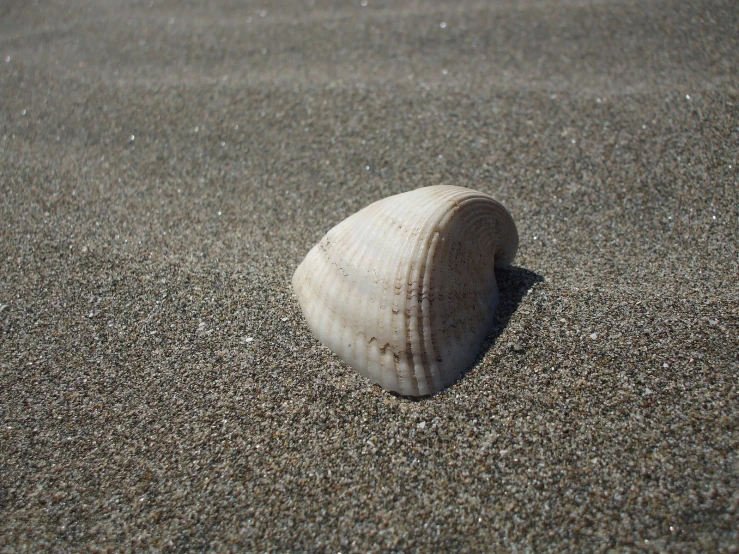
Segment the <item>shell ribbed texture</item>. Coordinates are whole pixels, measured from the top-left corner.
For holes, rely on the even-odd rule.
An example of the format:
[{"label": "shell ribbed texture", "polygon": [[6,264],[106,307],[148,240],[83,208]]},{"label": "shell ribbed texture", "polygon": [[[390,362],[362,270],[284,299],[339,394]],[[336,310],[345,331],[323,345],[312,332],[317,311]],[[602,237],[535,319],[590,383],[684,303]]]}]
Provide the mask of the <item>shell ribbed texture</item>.
[{"label": "shell ribbed texture", "polygon": [[474,360],[491,325],[498,298],[494,267],[511,264],[518,245],[518,236],[513,219],[504,207],[488,195],[457,186],[432,186],[386,198],[368,206],[337,225],[310,251],[293,276],[293,286],[306,320],[316,337],[352,367],[385,389],[405,395],[418,396],[432,394],[453,383]]}]

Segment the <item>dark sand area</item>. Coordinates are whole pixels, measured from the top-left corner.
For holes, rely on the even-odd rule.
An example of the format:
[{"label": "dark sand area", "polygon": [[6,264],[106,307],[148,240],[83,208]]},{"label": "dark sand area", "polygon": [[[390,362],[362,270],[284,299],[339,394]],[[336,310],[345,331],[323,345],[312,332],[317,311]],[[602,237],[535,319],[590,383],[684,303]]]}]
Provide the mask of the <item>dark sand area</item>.
[{"label": "dark sand area", "polygon": [[[607,552],[735,552],[739,543],[739,6],[735,0],[456,1],[304,0],[224,1],[0,0],[0,551],[12,551]],[[393,396],[370,384],[312,338],[289,282],[298,262],[328,229],[358,209],[384,196],[432,184],[460,184],[492,194],[512,211],[522,240],[513,269],[499,273],[503,303],[480,358],[462,380],[434,397],[418,401]]]}]

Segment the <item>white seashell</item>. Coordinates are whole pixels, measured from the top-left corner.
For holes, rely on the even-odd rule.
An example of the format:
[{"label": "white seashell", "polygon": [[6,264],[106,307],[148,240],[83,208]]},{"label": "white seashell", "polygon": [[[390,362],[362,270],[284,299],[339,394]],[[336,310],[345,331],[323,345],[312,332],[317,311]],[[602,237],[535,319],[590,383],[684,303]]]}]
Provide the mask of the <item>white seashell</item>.
[{"label": "white seashell", "polygon": [[432,186],[385,198],[366,207],[335,226],[307,255],[295,272],[292,283],[304,316],[316,337],[357,371],[385,389],[402,395],[419,396],[432,394],[455,382],[475,359],[490,328],[499,297],[494,267],[510,265],[518,248],[518,234],[511,215],[503,206],[487,194],[456,186]]}]

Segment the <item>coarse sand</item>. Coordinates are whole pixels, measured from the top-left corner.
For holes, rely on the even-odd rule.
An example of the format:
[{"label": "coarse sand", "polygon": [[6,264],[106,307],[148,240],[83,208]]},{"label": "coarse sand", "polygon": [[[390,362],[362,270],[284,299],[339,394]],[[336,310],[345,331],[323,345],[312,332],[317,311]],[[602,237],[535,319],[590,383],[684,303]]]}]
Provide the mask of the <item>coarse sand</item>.
[{"label": "coarse sand", "polygon": [[[736,552],[739,544],[739,6],[735,0],[520,0],[482,1],[298,0],[220,1],[6,0],[0,3],[0,549],[4,552],[232,551],[237,552]],[[503,301],[480,358],[459,382],[433,397],[415,401],[386,393],[349,368],[311,336],[289,284],[298,262],[328,229],[355,211],[384,196],[433,184],[458,184],[490,193],[513,212],[522,241],[513,269],[498,273]]]}]

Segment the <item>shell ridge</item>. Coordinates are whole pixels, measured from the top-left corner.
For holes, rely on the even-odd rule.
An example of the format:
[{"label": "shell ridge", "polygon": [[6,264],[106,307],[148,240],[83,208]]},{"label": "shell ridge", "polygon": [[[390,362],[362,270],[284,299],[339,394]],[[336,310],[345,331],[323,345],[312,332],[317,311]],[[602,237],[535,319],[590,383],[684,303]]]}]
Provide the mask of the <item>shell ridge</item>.
[{"label": "shell ridge", "polygon": [[350,284],[349,271],[346,262],[341,255],[341,248],[346,230],[352,229],[356,220],[355,216],[351,216],[330,230],[319,244],[320,250],[316,252],[322,265],[316,272],[307,276],[314,284],[318,296],[310,301],[323,308],[313,326],[317,335],[333,351],[339,353],[340,357],[345,358],[346,354],[346,342],[344,336],[344,331],[347,325],[347,315],[345,310],[339,311],[339,308],[345,307],[345,303],[332,301],[336,297],[342,299]]},{"label": "shell ridge", "polygon": [[[361,234],[366,240],[360,241],[366,246],[357,254],[358,266],[362,263],[377,267],[385,263],[384,259],[373,259],[367,260],[365,255],[371,244],[375,250],[383,246],[384,238],[380,231],[385,223],[393,224],[394,219],[391,213],[392,206],[384,199],[369,206],[364,210],[363,216],[369,216],[373,218],[374,224],[370,225],[360,219],[356,222]],[[369,350],[364,350],[363,353],[355,352],[355,358],[358,364],[362,366],[360,372],[364,374],[372,381],[382,384],[383,377],[387,374],[383,371],[374,371],[369,362]],[[355,310],[357,328],[359,324],[358,319],[376,310],[381,320],[382,315],[381,310],[377,307],[383,305],[376,302],[370,304],[365,302]],[[370,276],[372,272],[368,271],[366,276],[362,275],[362,282],[367,284],[370,289],[377,292],[379,288],[383,288],[383,296],[385,292],[384,287],[384,275],[381,283]],[[382,355],[383,349],[379,349],[380,359],[383,359]],[[363,360],[356,359],[361,356]]]},{"label": "shell ridge", "polygon": [[439,231],[435,228],[427,254],[426,269],[424,275],[422,300],[423,304],[422,311],[422,323],[430,377],[434,389],[439,389],[442,385],[442,378],[439,365],[441,359],[438,348],[436,335],[431,328],[433,296],[432,292],[434,284],[433,276],[434,272],[433,267],[437,248],[440,236]]},{"label": "shell ridge", "polygon": [[412,231],[416,238],[410,263],[407,269],[407,276],[404,293],[407,297],[405,315],[405,327],[406,349],[411,367],[411,389],[413,393],[418,395],[427,394],[429,387],[423,337],[422,319],[420,310],[421,306],[418,297],[418,288],[422,281],[422,273],[425,269],[425,254],[428,238],[427,229],[431,222],[431,217],[427,216],[425,220],[421,223],[421,227]]},{"label": "shell ridge", "polygon": [[[419,233],[418,254],[412,258],[413,264],[410,270],[413,276],[409,281],[408,286],[410,290],[408,295],[410,306],[408,313],[407,324],[408,346],[411,350],[414,366],[414,377],[415,385],[414,390],[419,394],[428,394],[433,388],[433,381],[428,362],[425,334],[423,306],[422,300],[419,296],[419,291],[423,293],[423,283],[425,279],[425,274],[428,269],[427,260],[429,245],[429,233],[427,229],[435,227],[436,211],[423,222],[423,226]],[[415,330],[415,340],[411,340],[413,335]]]},{"label": "shell ridge", "polygon": [[377,240],[374,234],[375,228],[365,225],[362,219],[372,213],[372,209],[367,211],[353,221],[353,227],[348,230],[355,239],[356,248],[349,248],[346,258],[352,280],[350,284],[350,292],[357,287],[361,287],[363,294],[359,294],[359,299],[346,297],[344,307],[347,312],[351,332],[345,339],[352,341],[347,344],[347,357],[354,360],[358,370],[369,375],[371,366],[369,359],[370,354],[368,349],[369,345],[365,334],[361,329],[361,318],[373,309],[375,288],[364,267],[371,267],[375,265],[372,253]]},{"label": "shell ridge", "polygon": [[[426,321],[431,319],[431,314],[426,312],[430,311],[431,303],[424,307],[423,296],[430,298],[429,291],[424,290],[424,285],[429,284],[433,280],[435,256],[435,249],[440,233],[440,229],[456,209],[456,200],[449,207],[449,197],[453,198],[460,195],[461,191],[454,190],[449,194],[442,194],[436,199],[436,205],[424,223],[423,256],[419,256],[419,269],[414,280],[416,284],[415,296],[418,306],[415,323],[418,333],[419,360],[425,384],[423,393],[419,388],[419,393],[426,394],[439,388],[439,381],[443,380],[436,362],[437,356],[437,351],[433,343],[434,334],[430,325],[426,327]],[[427,333],[432,340],[426,340]],[[420,289],[421,295],[420,299],[418,293]],[[441,193],[447,193],[443,189]]]},{"label": "shell ridge", "polygon": [[[326,342],[334,352],[338,352],[341,358],[346,360],[349,353],[346,340],[347,320],[348,315],[345,297],[350,290],[351,281],[345,269],[346,260],[342,255],[342,248],[347,230],[353,229],[356,218],[351,216],[330,231],[333,240],[327,244],[326,251],[330,265],[334,268],[333,273],[335,279],[333,288],[327,285],[333,280],[327,279],[320,284],[324,288],[326,309],[332,316],[328,327],[329,331],[325,337]],[[338,302],[330,302],[332,298],[337,298]],[[325,333],[326,327],[322,327]]]},{"label": "shell ridge", "polygon": [[[325,294],[324,288],[320,284],[324,281],[317,281],[316,289],[315,293],[311,290],[316,282],[317,275],[307,270],[307,268],[313,265],[318,265],[318,276],[323,276],[330,270],[330,266],[325,263],[325,251],[320,247],[321,242],[308,253],[305,260],[298,268],[295,273],[293,281],[301,306],[307,319],[314,320],[317,316],[319,324],[325,319],[328,307],[324,298]],[[311,326],[317,326],[312,321]],[[323,311],[318,309],[323,306]]]},{"label": "shell ridge", "polygon": [[[375,353],[379,361],[379,365],[368,364],[366,375],[372,382],[387,388],[397,388],[397,381],[392,378],[395,374],[395,358],[392,354],[393,350],[387,336],[381,340],[374,336],[369,341],[368,353]],[[371,308],[367,310],[368,317],[375,322],[375,328],[380,329],[384,328],[383,320],[388,314],[387,310],[388,300],[388,276],[386,272],[375,272],[375,276],[371,278],[376,288],[377,297]],[[386,200],[381,200],[375,203],[377,221],[374,230],[379,235],[384,224],[395,226],[395,219],[392,214],[392,206],[387,204]],[[377,243],[381,242],[379,236],[375,237]],[[385,259],[377,261],[382,263]],[[389,370],[392,364],[393,369]]]},{"label": "shell ridge", "polygon": [[483,241],[469,243],[464,239],[471,235],[479,238],[490,236],[497,240],[495,225],[498,215],[497,204],[493,199],[484,198],[483,202],[471,204],[466,208],[464,217],[460,217],[454,230],[460,241],[473,246],[465,253],[468,257],[468,268],[474,295],[479,299],[477,303],[465,298],[464,303],[468,312],[453,314],[448,323],[461,335],[462,326],[465,320],[477,321],[478,325],[469,328],[463,340],[465,347],[460,353],[459,363],[466,366],[473,362],[476,354],[482,344],[492,322],[492,316],[498,301],[497,284],[494,270],[495,260],[499,247],[498,240],[492,248]]},{"label": "shell ridge", "polygon": [[396,378],[399,390],[415,389],[414,375],[410,366],[412,359],[407,339],[407,304],[405,296],[405,290],[409,275],[410,266],[403,263],[403,260],[408,259],[414,251],[419,235],[415,234],[406,227],[405,231],[401,224],[395,224],[402,233],[403,245],[397,249],[396,256],[392,261],[394,272],[393,282],[392,333],[395,347],[393,353],[395,362]]},{"label": "shell ridge", "polygon": [[[451,261],[450,265],[440,267],[442,280],[449,279],[449,270],[460,264],[469,264],[473,260],[458,259],[464,252],[456,247],[457,243],[462,244],[466,242],[466,236],[478,237],[476,220],[473,224],[466,220],[472,208],[472,213],[488,211],[486,206],[482,205],[479,200],[486,201],[487,197],[479,195],[471,195],[466,198],[456,198],[452,208],[444,219],[440,222],[440,226],[449,240],[444,241],[440,255],[442,260],[446,259]],[[454,290],[442,300],[442,305],[437,313],[443,314],[447,316],[435,318],[438,326],[437,331],[445,344],[445,349],[441,349],[449,354],[438,356],[442,359],[441,368],[446,384],[455,380],[458,376],[454,367],[455,357],[451,351],[454,343],[460,346],[470,342],[476,343],[478,335],[485,332],[483,328],[488,327],[486,317],[480,313],[476,306],[472,305],[476,317],[485,320],[482,331],[474,330],[471,334],[465,337],[461,331],[467,310],[460,312],[453,310],[454,305],[466,305],[466,302],[460,302],[458,297],[459,291]],[[482,277],[481,272],[472,272],[473,276]],[[478,283],[474,288],[480,287]]]},{"label": "shell ridge", "polygon": [[[402,333],[404,341],[397,340],[396,359],[399,389],[406,393],[422,394],[421,390],[429,391],[432,380],[428,370],[428,357],[425,351],[423,336],[423,316],[418,310],[417,293],[413,294],[413,288],[422,285],[423,280],[418,271],[427,268],[419,266],[419,262],[425,262],[428,239],[428,229],[436,227],[440,219],[448,209],[444,202],[432,198],[428,204],[416,210],[425,217],[420,228],[405,228],[411,242],[404,245],[408,250],[399,250],[401,261],[397,263],[395,287],[397,312],[399,316],[402,303],[404,319]],[[407,265],[402,286],[399,282],[403,258],[410,259],[412,263]],[[400,331],[400,318],[398,316],[396,332]],[[418,337],[414,341],[412,337],[415,330]],[[421,372],[417,371],[418,366],[422,368]],[[401,293],[405,298],[401,298]]]},{"label": "shell ridge", "polygon": [[[366,371],[369,365],[367,356],[362,345],[357,342],[358,319],[364,311],[362,305],[356,305],[352,297],[353,287],[358,280],[362,283],[361,261],[371,242],[368,237],[372,229],[364,223],[364,219],[378,211],[376,206],[371,205],[343,221],[327,233],[323,250],[328,265],[333,266],[341,277],[338,281],[338,285],[326,275],[322,276],[320,283],[324,293],[322,297],[325,313],[334,317],[334,326],[338,325],[334,332],[327,332],[325,324],[318,326],[324,336],[320,338],[326,343],[332,343],[332,349],[337,350],[347,363],[351,360],[354,365],[362,365],[361,369]],[[338,298],[340,302],[330,302],[327,297],[332,295]],[[366,295],[360,295],[360,304],[367,303]],[[349,246],[345,248],[347,241]]]}]

